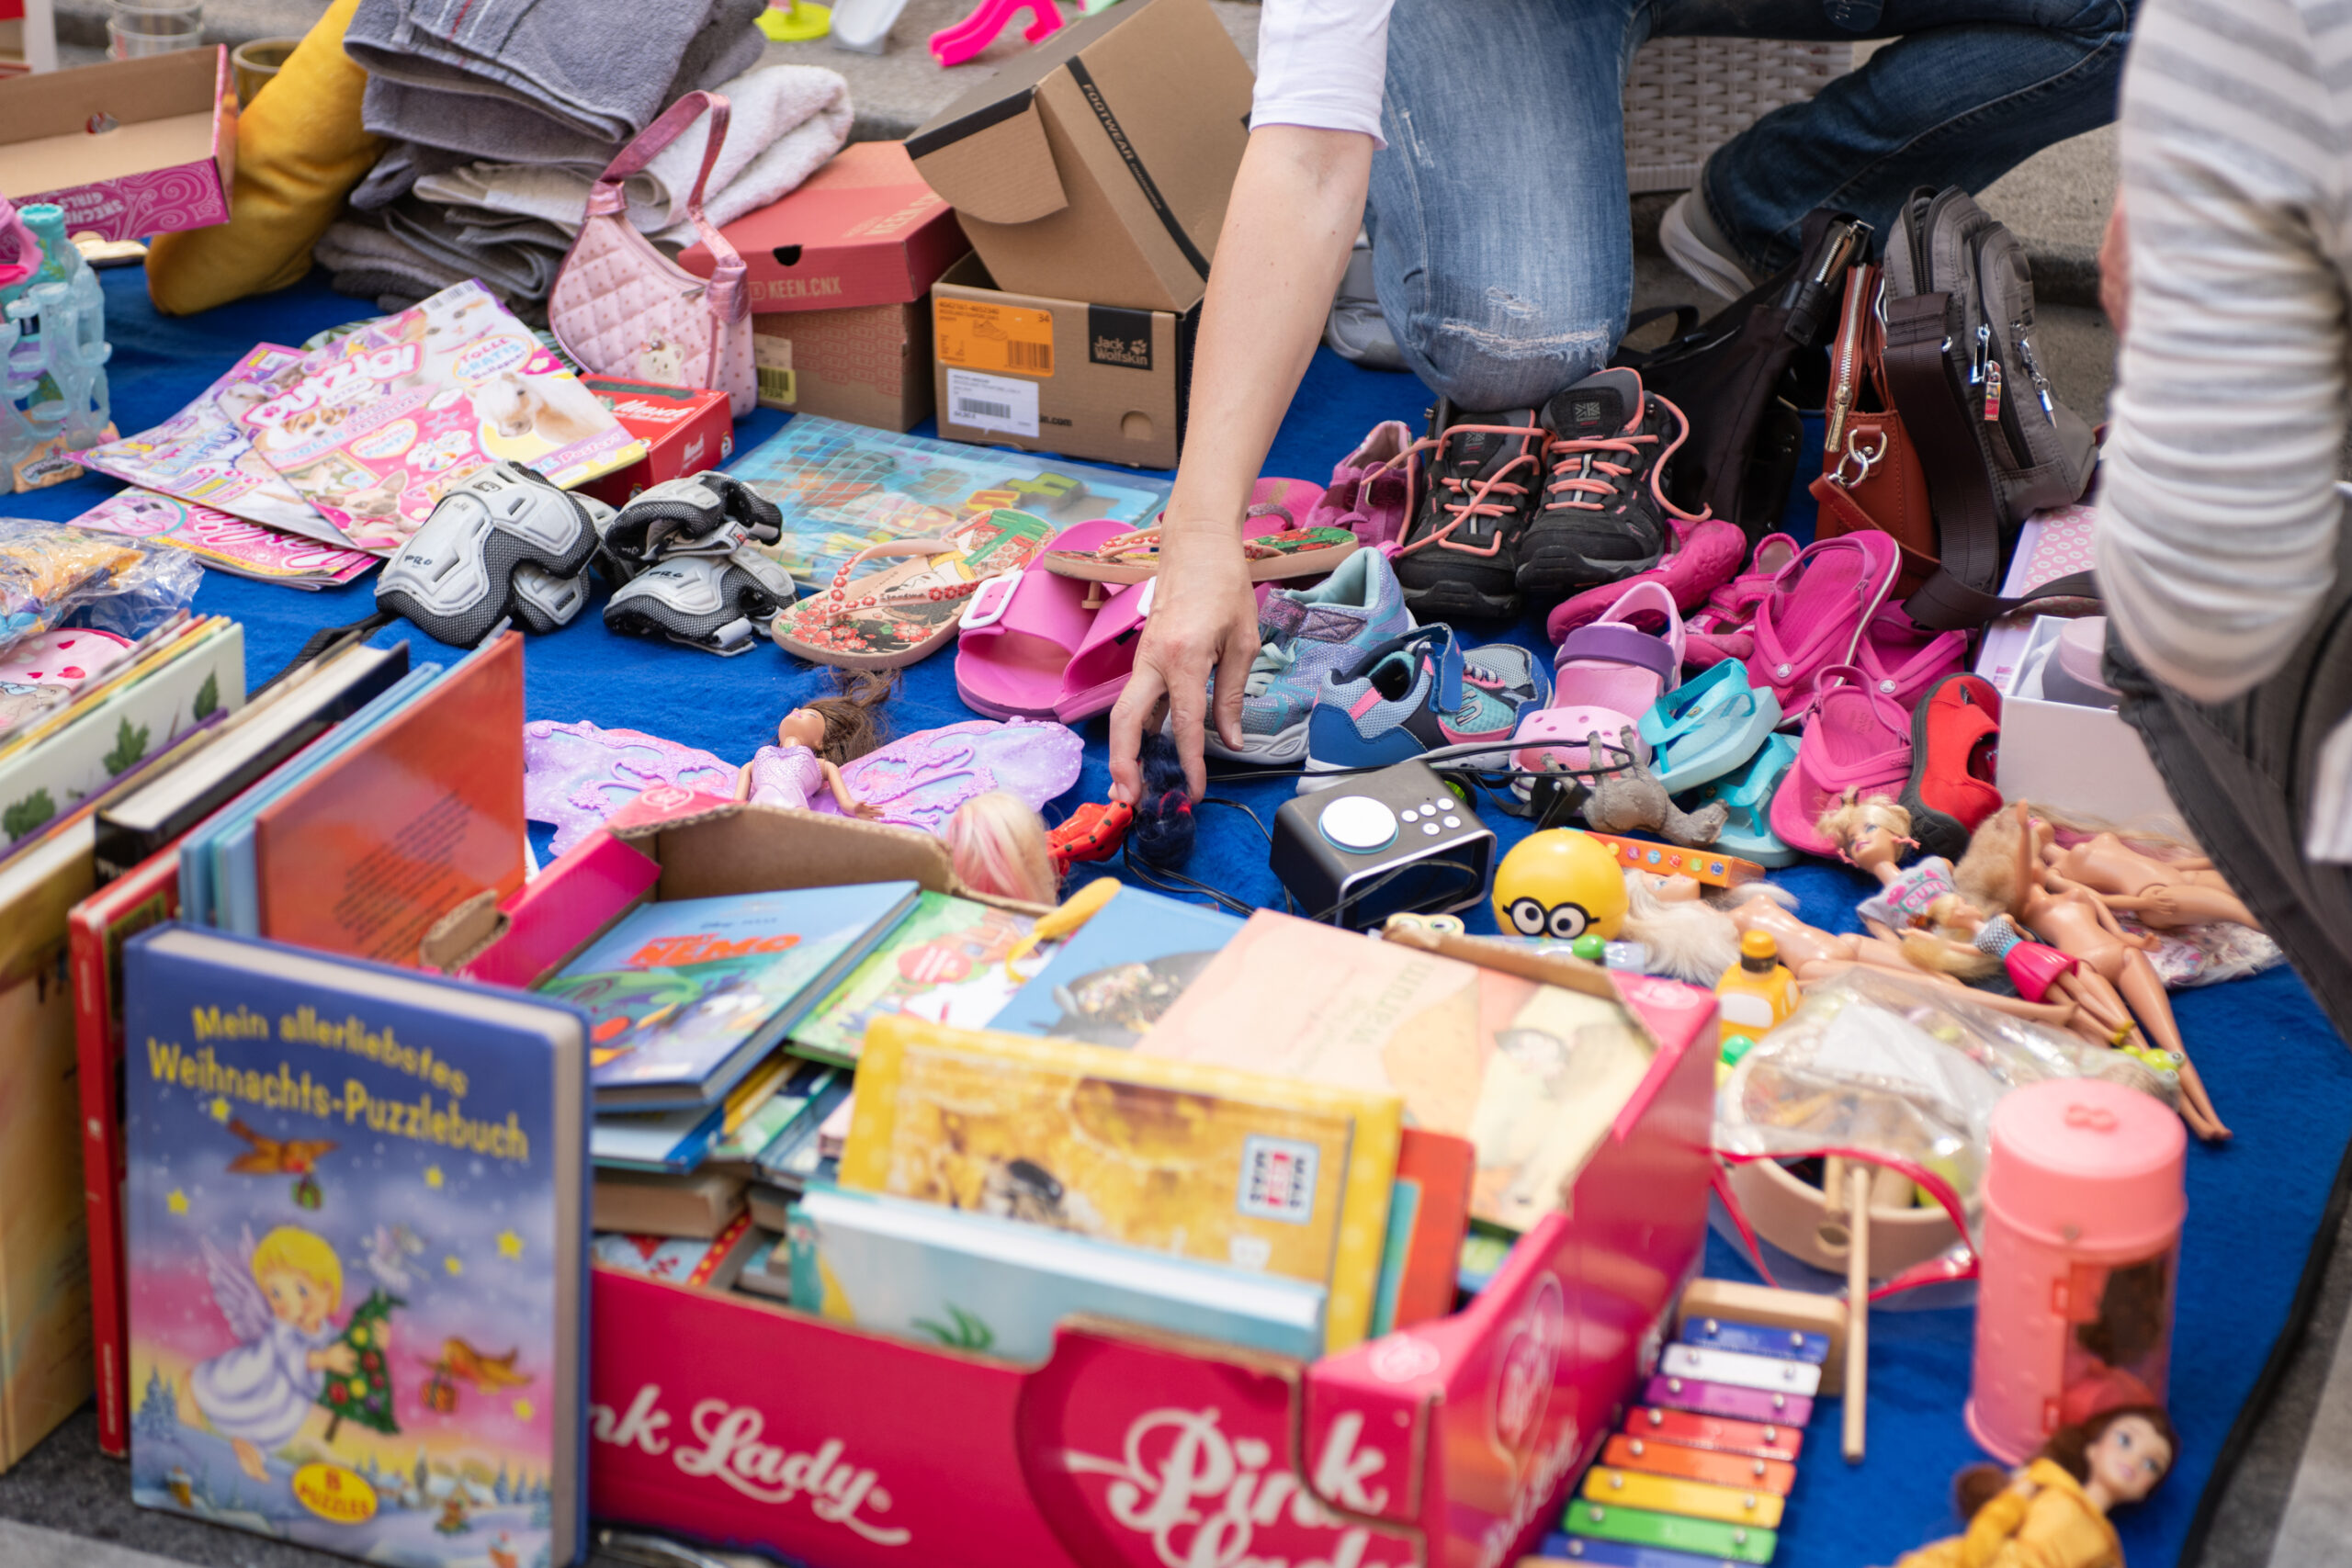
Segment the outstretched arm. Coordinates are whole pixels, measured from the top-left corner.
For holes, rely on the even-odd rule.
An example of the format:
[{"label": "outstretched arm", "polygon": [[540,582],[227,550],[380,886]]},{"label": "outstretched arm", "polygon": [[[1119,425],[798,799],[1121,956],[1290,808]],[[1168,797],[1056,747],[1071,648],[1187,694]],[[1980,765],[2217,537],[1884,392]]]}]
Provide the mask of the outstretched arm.
[{"label": "outstretched arm", "polygon": [[1112,712],[1111,757],[1114,798],[1133,803],[1140,791],[1139,746],[1146,726],[1156,726],[1165,704],[1192,796],[1205,791],[1203,747],[1210,676],[1216,674],[1217,731],[1227,746],[1238,749],[1244,682],[1258,648],[1256,604],[1238,541],[1249,494],[1312,355],[1363,216],[1374,141],[1362,132],[1273,123],[1253,130],[1232,193],[1208,288],[1195,356],[1186,447],[1161,527],[1159,577],[1129,682]]}]

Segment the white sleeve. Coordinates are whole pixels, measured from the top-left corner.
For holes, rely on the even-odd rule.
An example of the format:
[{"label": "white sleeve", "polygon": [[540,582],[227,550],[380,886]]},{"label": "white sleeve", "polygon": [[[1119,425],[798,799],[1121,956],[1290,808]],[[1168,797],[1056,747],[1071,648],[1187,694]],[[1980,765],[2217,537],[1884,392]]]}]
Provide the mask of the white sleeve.
[{"label": "white sleeve", "polygon": [[2098,532],[2098,569],[2109,614],[2128,644],[2154,675],[2195,700],[2218,701],[2241,694],[2278,669],[2311,626],[2332,582],[2335,539],[2344,512],[2334,480],[2346,429],[2346,288],[2329,234],[2344,207],[2335,113],[2313,40],[2289,0],[2153,0],[2141,13],[2123,93],[2120,155],[2131,261],[2130,314],[2120,354]]},{"label": "white sleeve", "polygon": [[1392,0],[1262,0],[1251,129],[1276,124],[1361,132],[1383,147],[1380,124],[1385,62],[1387,22]]}]

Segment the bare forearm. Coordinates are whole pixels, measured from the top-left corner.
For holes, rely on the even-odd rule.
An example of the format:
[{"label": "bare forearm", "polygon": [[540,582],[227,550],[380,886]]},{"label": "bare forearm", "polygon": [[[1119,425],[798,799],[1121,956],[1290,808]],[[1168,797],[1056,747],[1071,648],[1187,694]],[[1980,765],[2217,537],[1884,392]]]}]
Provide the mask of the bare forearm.
[{"label": "bare forearm", "polygon": [[1236,182],[1212,272],[1194,363],[1186,448],[1169,509],[1170,524],[1233,526],[1245,512],[1248,495],[1313,353],[1363,215],[1372,150],[1371,140],[1358,133],[1269,125],[1254,132]]}]

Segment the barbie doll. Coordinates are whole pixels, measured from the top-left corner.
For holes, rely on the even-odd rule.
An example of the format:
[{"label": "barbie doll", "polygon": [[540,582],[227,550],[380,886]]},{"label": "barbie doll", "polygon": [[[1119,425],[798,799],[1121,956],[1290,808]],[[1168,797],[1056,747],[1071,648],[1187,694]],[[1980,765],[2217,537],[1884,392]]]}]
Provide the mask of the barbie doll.
[{"label": "barbie doll", "polygon": [[1896,1568],[2124,1568],[2120,1544],[2108,1516],[2116,1506],[2143,1501],[2161,1484],[2172,1467],[2177,1445],[2173,1428],[2162,1408],[2153,1404],[2116,1407],[2055,1431],[2022,1472],[2013,1474],[1985,1464],[1964,1471],[1956,1481],[1956,1499],[1969,1524],[1965,1532],[1904,1556]]},{"label": "barbie doll", "polygon": [[1046,831],[1037,813],[1016,795],[993,789],[961,805],[938,833],[948,848],[959,879],[974,892],[1050,906],[1058,900],[1058,882],[1048,848]]},{"label": "barbie doll", "polygon": [[2249,910],[2204,858],[2165,861],[2135,850],[2113,832],[2101,832],[2072,846],[2060,848],[2052,827],[2044,821],[2036,827],[2038,852],[2046,871],[2097,894],[2109,909],[2132,913],[2144,925],[2163,930],[2213,921],[2229,921],[2259,929]]},{"label": "barbie doll", "polygon": [[786,715],[777,727],[775,746],[761,748],[738,776],[737,797],[752,803],[808,808],[820,792],[829,792],[844,814],[869,819],[879,818],[881,810],[858,797],[844,782],[839,766],[874,750],[885,737],[876,711],[893,692],[889,679],[865,672],[836,671],[840,694],[814,700]]}]

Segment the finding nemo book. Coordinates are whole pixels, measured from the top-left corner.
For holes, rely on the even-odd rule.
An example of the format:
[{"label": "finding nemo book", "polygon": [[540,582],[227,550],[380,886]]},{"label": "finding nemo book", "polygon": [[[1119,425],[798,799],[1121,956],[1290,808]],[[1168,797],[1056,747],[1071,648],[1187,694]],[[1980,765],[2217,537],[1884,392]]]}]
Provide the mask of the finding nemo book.
[{"label": "finding nemo book", "polygon": [[585,1547],[587,1019],[560,1003],[192,928],[167,926],[138,935],[125,950],[128,1322],[131,1490],[138,1504],[366,1560],[430,1568],[566,1568]]}]

